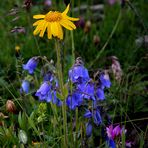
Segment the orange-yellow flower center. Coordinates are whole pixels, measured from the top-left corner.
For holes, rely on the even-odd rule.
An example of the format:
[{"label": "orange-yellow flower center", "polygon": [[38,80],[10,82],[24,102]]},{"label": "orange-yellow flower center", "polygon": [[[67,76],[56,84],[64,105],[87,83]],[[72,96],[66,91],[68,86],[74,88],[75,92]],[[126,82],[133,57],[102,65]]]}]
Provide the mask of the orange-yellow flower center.
[{"label": "orange-yellow flower center", "polygon": [[53,12],[51,11],[46,14],[44,19],[48,22],[52,22],[59,21],[63,18],[62,17],[61,13],[57,12]]}]

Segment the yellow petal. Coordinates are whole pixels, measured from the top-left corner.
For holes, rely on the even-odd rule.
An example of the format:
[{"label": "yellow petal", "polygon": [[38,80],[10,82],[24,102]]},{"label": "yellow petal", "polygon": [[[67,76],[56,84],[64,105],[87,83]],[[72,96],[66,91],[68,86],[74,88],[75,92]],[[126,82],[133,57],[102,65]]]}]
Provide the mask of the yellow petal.
[{"label": "yellow petal", "polygon": [[70,21],[66,19],[63,19],[62,22],[63,22],[73,29],[76,29],[76,26],[74,25],[75,24]]},{"label": "yellow petal", "polygon": [[33,17],[34,19],[38,19],[45,18],[45,15],[40,15],[42,14],[38,15],[34,15]]},{"label": "yellow petal", "polygon": [[68,4],[68,5],[62,14],[66,14],[65,15],[67,14],[69,10],[70,4]]},{"label": "yellow petal", "polygon": [[48,22],[45,22],[41,31],[39,35],[41,37],[43,37],[44,34],[48,25]]},{"label": "yellow petal", "polygon": [[74,29],[70,27],[65,21],[61,20],[59,23],[64,27],[69,30],[73,30]]},{"label": "yellow petal", "polygon": [[80,18],[76,18],[70,17],[66,15],[64,17],[69,20],[74,21],[78,21],[79,19]]},{"label": "yellow petal", "polygon": [[41,21],[36,28],[33,33],[35,35],[37,35],[40,31],[43,25],[42,26],[43,22],[44,21]]},{"label": "yellow petal", "polygon": [[51,25],[51,32],[55,38],[58,34],[57,22],[56,24],[56,22],[52,22]]},{"label": "yellow petal", "polygon": [[58,30],[58,36],[62,41],[63,37],[63,31],[61,26],[58,22],[57,24]]},{"label": "yellow petal", "polygon": [[50,23],[48,23],[47,31],[48,39],[51,39],[52,38],[51,27]]},{"label": "yellow petal", "polygon": [[44,20],[39,20],[37,21],[34,23],[33,22],[33,26],[36,26],[42,21]]}]

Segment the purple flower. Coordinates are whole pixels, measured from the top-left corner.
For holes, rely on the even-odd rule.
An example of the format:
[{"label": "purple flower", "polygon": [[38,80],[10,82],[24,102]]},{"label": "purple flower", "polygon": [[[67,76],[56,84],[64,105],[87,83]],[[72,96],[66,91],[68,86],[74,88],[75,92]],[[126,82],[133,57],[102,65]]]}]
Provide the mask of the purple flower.
[{"label": "purple flower", "polygon": [[60,106],[62,105],[62,101],[61,100],[57,98],[56,93],[56,91],[53,91],[53,99],[52,100],[53,104],[57,104],[55,105]]},{"label": "purple flower", "polygon": [[95,93],[94,89],[94,85],[90,80],[89,82],[80,84],[77,85],[78,91],[79,89],[82,94],[82,97],[86,99],[88,99],[95,100],[94,93]]},{"label": "purple flower", "polygon": [[104,100],[105,99],[104,90],[102,88],[98,87],[96,90],[97,101],[98,100]]},{"label": "purple flower", "polygon": [[43,75],[44,81],[47,81],[52,82],[54,78],[53,74],[50,72],[47,73]]},{"label": "purple flower", "polygon": [[122,131],[122,130],[118,124],[114,129],[113,126],[113,125],[108,126],[110,127],[106,127],[107,136],[111,139],[116,139],[114,138],[118,136],[121,135]]},{"label": "purple flower", "polygon": [[35,95],[38,96],[40,101],[46,100],[44,101],[50,102],[52,100],[52,96],[51,87],[48,83],[47,81],[43,83],[37,91]]},{"label": "purple flower", "polygon": [[75,91],[75,93],[74,91],[72,95],[68,95],[66,102],[67,106],[71,109],[73,110],[77,107],[81,105],[83,101],[82,96],[79,92]]},{"label": "purple flower", "polygon": [[87,110],[84,115],[85,118],[91,118],[92,116],[92,114],[90,110]]},{"label": "purple flower", "polygon": [[28,70],[29,74],[33,74],[35,69],[37,66],[38,62],[38,58],[37,57],[33,57],[26,63],[28,64],[23,64],[23,68],[24,70]]},{"label": "purple flower", "polygon": [[25,93],[29,93],[30,85],[29,81],[27,80],[23,80],[21,87],[21,91],[23,91]]},{"label": "purple flower", "polygon": [[101,114],[100,116],[100,112],[97,108],[95,111],[94,109],[93,118],[94,118],[94,122],[97,126],[101,124],[102,123]]},{"label": "purple flower", "polygon": [[107,137],[106,140],[107,144],[109,148],[116,148],[116,144],[115,144],[114,140]]},{"label": "purple flower", "polygon": [[100,79],[102,87],[110,88],[111,84],[109,77],[109,75],[107,74],[101,74],[100,77]]},{"label": "purple flower", "polygon": [[69,78],[73,83],[78,82],[80,81],[78,81],[81,77],[82,81],[87,82],[85,81],[89,80],[89,75],[87,69],[82,65],[74,65],[69,71]]},{"label": "purple flower", "polygon": [[87,124],[86,122],[86,133],[87,137],[90,137],[92,133],[92,125],[89,121]]},{"label": "purple flower", "polygon": [[111,6],[112,5],[118,0],[108,0],[108,2]]}]

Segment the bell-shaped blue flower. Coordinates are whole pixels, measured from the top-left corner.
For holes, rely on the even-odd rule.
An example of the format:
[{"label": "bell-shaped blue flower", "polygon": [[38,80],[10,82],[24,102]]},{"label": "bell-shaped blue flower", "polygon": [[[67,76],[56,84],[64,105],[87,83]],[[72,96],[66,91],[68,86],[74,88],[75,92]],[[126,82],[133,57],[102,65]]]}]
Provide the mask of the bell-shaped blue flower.
[{"label": "bell-shaped blue flower", "polygon": [[89,80],[89,76],[88,71],[83,65],[74,65],[69,71],[69,78],[73,83],[78,82],[79,82],[80,77],[84,83],[85,81]]},{"label": "bell-shaped blue flower", "polygon": [[74,109],[82,104],[83,100],[82,95],[78,92],[77,91],[73,92],[70,96],[69,94],[66,101],[67,106],[71,109],[74,110]]},{"label": "bell-shaped blue flower", "polygon": [[106,142],[109,148],[116,148],[116,145],[113,139],[107,137],[106,140]]},{"label": "bell-shaped blue flower", "polygon": [[100,79],[102,87],[110,88],[111,84],[109,77],[109,75],[107,74],[101,74],[100,77]]},{"label": "bell-shaped blue flower", "polygon": [[61,100],[57,98],[55,89],[53,92],[53,97],[52,102],[58,106],[61,106],[62,105],[62,101]]},{"label": "bell-shaped blue flower", "polygon": [[94,89],[94,85],[90,80],[89,82],[80,84],[77,85],[78,88],[82,94],[82,97],[86,99],[88,99],[95,100],[94,93],[95,93]]},{"label": "bell-shaped blue flower", "polygon": [[86,122],[86,133],[87,137],[90,137],[92,133],[92,125],[89,121],[87,124]]},{"label": "bell-shaped blue flower", "polygon": [[24,70],[28,70],[29,74],[33,74],[35,69],[36,69],[38,62],[38,58],[37,57],[33,57],[25,64],[23,64],[23,68]]},{"label": "bell-shaped blue flower", "polygon": [[100,113],[100,112],[97,108],[95,111],[94,109],[93,116],[94,122],[97,126],[101,124],[102,123],[102,119]]},{"label": "bell-shaped blue flower", "polygon": [[104,90],[100,87],[99,86],[96,90],[97,101],[98,100],[104,100],[105,99]]},{"label": "bell-shaped blue flower", "polygon": [[21,91],[23,91],[25,93],[29,93],[30,85],[29,81],[27,80],[23,80],[21,87]]},{"label": "bell-shaped blue flower", "polygon": [[92,114],[90,110],[86,110],[85,114],[84,115],[85,118],[91,118],[92,116]]},{"label": "bell-shaped blue flower", "polygon": [[52,99],[51,87],[47,81],[43,83],[37,91],[35,95],[38,96],[40,101],[46,100],[44,101],[50,102]]}]

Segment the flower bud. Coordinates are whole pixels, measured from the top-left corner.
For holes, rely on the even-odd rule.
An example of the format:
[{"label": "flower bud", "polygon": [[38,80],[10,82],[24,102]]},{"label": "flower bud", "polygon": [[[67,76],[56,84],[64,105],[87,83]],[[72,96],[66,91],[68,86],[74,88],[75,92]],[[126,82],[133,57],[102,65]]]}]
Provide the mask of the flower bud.
[{"label": "flower bud", "polygon": [[84,30],[85,33],[88,33],[90,31],[91,27],[91,21],[88,20],[85,25]]},{"label": "flower bud", "polygon": [[119,62],[117,57],[116,56],[112,56],[111,58],[112,62],[111,68],[114,76],[116,80],[120,83],[123,73]]},{"label": "flower bud", "polygon": [[93,39],[93,43],[96,45],[98,45],[100,42],[100,37],[98,35],[94,35]]},{"label": "flower bud", "polygon": [[14,102],[11,100],[7,100],[6,105],[6,110],[11,113],[16,113],[16,108]]}]

